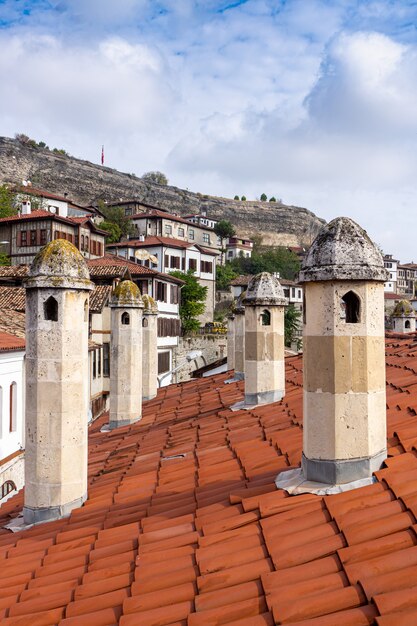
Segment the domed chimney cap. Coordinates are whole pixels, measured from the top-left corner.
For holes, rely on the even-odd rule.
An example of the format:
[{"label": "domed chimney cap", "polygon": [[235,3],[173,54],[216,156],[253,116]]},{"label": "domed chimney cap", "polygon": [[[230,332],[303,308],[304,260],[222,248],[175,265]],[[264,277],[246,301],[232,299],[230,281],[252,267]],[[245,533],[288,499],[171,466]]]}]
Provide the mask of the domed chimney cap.
[{"label": "domed chimney cap", "polygon": [[416,314],[414,309],[409,301],[404,299],[398,302],[394,309],[393,314],[392,312],[392,317],[408,317],[415,318]]},{"label": "domed chimney cap", "polygon": [[385,268],[381,253],[364,230],[355,222],[349,218],[343,217],[338,217],[323,227],[314,241],[303,263],[299,276],[299,282],[342,280],[354,281],[359,280],[368,280],[384,282],[388,279],[388,273]]},{"label": "domed chimney cap", "polygon": [[25,288],[43,287],[48,288],[64,288],[83,289],[90,290],[94,289],[94,285],[90,280],[89,270],[85,261],[79,250],[71,242],[61,239],[56,239],[45,246],[39,251],[33,260],[29,270],[28,277],[25,282]]},{"label": "domed chimney cap", "polygon": [[244,301],[244,305],[258,306],[269,306],[274,305],[283,306],[287,304],[288,302],[284,295],[282,287],[278,279],[272,274],[265,272],[263,272],[256,275],[250,280]]},{"label": "domed chimney cap", "polygon": [[136,284],[129,280],[123,280],[116,286],[111,295],[110,304],[111,307],[131,308],[143,308],[143,303],[140,291]]},{"label": "domed chimney cap", "polygon": [[153,297],[148,294],[144,294],[142,295],[142,299],[144,306],[144,313],[147,314],[157,314],[158,312],[158,307],[156,302]]}]

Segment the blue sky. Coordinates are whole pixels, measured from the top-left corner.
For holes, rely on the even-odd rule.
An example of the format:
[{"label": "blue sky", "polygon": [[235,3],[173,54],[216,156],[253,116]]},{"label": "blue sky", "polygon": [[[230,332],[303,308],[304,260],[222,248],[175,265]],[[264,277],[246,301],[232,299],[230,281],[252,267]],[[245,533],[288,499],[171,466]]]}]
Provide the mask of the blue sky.
[{"label": "blue sky", "polygon": [[414,220],[417,196],[417,1],[297,0],[43,0],[0,0],[0,79],[3,87],[0,102],[0,135],[12,136],[18,131],[98,163],[103,142],[107,165],[139,175],[154,168],[165,172],[173,184],[196,191],[232,197],[237,194],[255,199],[265,192],[291,204],[305,206],[326,219],[345,214],[357,220],[382,247],[405,261],[417,260],[414,238]]}]

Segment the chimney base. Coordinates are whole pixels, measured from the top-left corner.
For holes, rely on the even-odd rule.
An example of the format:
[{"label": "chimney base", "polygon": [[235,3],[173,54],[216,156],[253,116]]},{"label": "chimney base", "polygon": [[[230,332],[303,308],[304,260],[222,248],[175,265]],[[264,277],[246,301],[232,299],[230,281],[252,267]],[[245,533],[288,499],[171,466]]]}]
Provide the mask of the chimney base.
[{"label": "chimney base", "polygon": [[371,457],[366,457],[341,460],[333,460],[311,459],[307,458],[303,452],[302,459],[302,466],[303,474],[308,481],[330,484],[341,484],[348,483],[372,476],[372,473],[379,470],[387,457],[387,451],[385,449]]},{"label": "chimney base", "polygon": [[376,480],[374,476],[371,476],[343,484],[329,484],[308,480],[307,481],[301,468],[285,471],[280,473],[275,480],[276,488],[285,490],[289,495],[298,495],[306,493],[321,496],[337,494],[373,484]]},{"label": "chimney base", "polygon": [[55,520],[69,516],[73,509],[81,507],[87,498],[87,493],[83,497],[66,504],[55,506],[39,508],[32,508],[25,505],[23,509],[23,516],[25,525],[31,525],[49,521]]}]

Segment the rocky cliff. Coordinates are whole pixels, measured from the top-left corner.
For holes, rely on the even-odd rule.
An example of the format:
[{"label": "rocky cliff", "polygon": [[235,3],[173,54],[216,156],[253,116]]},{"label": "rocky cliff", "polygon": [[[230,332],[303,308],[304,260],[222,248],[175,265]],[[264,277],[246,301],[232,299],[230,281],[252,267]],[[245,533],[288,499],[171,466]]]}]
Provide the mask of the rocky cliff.
[{"label": "rocky cliff", "polygon": [[263,243],[272,245],[309,246],[324,222],[307,209],[283,204],[257,201],[242,202],[220,197],[206,196],[174,187],[148,183],[131,174],[122,173],[116,170],[86,161],[55,153],[48,150],[23,144],[14,139],[0,137],[0,183],[8,183],[21,184],[22,180],[30,180],[34,186],[62,195],[66,193],[75,202],[86,205],[95,203],[99,200],[114,201],[137,199],[152,205],[183,215],[197,213],[204,209],[214,218],[230,220],[235,226],[239,235],[243,237],[260,233],[263,237]]}]

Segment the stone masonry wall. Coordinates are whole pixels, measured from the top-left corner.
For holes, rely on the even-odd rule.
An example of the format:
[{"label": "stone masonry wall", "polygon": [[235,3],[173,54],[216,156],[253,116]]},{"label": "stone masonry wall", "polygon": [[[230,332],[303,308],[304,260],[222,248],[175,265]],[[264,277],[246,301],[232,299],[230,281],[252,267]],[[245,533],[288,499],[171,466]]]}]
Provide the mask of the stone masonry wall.
[{"label": "stone masonry wall", "polygon": [[192,351],[202,350],[203,356],[181,368],[174,376],[174,382],[183,382],[191,378],[191,372],[203,366],[214,362],[217,360],[227,356],[227,339],[226,335],[199,335],[180,338],[178,348],[174,351],[173,368],[186,360],[186,354]]}]

